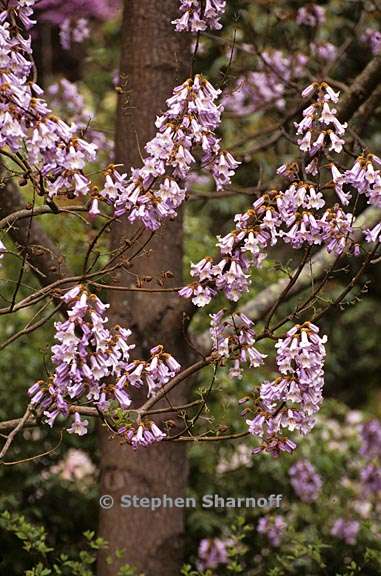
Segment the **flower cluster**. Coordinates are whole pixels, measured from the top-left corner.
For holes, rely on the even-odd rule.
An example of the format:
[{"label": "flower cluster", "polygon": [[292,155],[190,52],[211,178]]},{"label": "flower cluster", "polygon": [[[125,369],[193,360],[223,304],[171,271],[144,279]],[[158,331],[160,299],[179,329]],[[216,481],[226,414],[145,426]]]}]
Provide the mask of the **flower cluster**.
[{"label": "flower cluster", "polygon": [[211,258],[207,257],[191,267],[191,275],[196,281],[180,290],[179,294],[186,298],[192,298],[193,303],[201,307],[209,303],[213,296],[219,291],[223,291],[228,299],[237,301],[243,293],[249,290],[249,272],[252,267],[258,268],[266,256],[268,247],[276,244],[277,228],[281,222],[277,209],[273,201],[274,193],[270,193],[257,200],[247,212],[235,216],[236,227],[233,231],[224,237],[217,237],[222,259],[216,265]]},{"label": "flower cluster", "polygon": [[285,95],[288,83],[294,79],[304,76],[308,59],[304,54],[298,53],[294,55],[290,54],[285,54],[279,50],[264,51],[258,64],[257,70],[249,72],[243,75],[239,76],[233,86],[224,97],[223,103],[226,107],[237,115],[248,115],[259,111],[265,105],[271,104],[278,109],[283,110],[286,104]]},{"label": "flower cluster", "polygon": [[362,445],[360,451],[361,455],[371,459],[371,458],[380,457],[381,459],[381,425],[380,420],[374,419],[369,421],[362,426],[361,434],[362,440]]},{"label": "flower cluster", "polygon": [[[314,96],[315,101],[303,111],[303,120],[294,124],[297,129],[298,143],[301,150],[307,153],[311,158],[328,147],[329,151],[341,152],[344,144],[342,137],[348,124],[341,123],[336,116],[336,109],[330,106],[338,102],[339,96],[326,82],[314,82],[307,87],[302,93],[303,97],[307,98]],[[314,164],[309,168],[312,172],[316,170]]]},{"label": "flower cluster", "polygon": [[356,543],[357,537],[360,527],[359,522],[354,520],[348,520],[348,521],[343,518],[338,518],[335,522],[331,530],[331,535],[332,535],[344,541],[346,544],[353,545]]},{"label": "flower cluster", "polygon": [[0,53],[2,64],[0,75],[0,147],[9,147],[10,153],[23,155],[23,163],[35,187],[41,195],[55,196],[59,194],[65,194],[72,197],[85,194],[89,191],[89,181],[82,171],[87,162],[95,159],[96,147],[78,137],[76,126],[67,124],[52,114],[42,96],[43,90],[31,80],[33,66],[30,35],[25,38],[21,32],[21,28],[30,28],[34,22],[31,20],[33,0],[27,0],[0,14]]},{"label": "flower cluster", "polygon": [[258,523],[257,530],[259,533],[267,537],[271,546],[274,547],[279,547],[285,534],[284,533],[287,525],[284,519],[281,515],[276,515],[273,517],[267,516],[261,517]]},{"label": "flower cluster", "polygon": [[83,43],[86,39],[90,37],[89,21],[85,18],[81,18],[73,20],[67,17],[60,26],[60,33],[59,35],[62,48],[66,50],[70,50],[72,46],[72,43],[78,44]]},{"label": "flower cluster", "polygon": [[[85,398],[102,412],[108,412],[112,400],[125,411],[131,406],[130,388],[146,388],[151,396],[173,377],[181,367],[172,356],[164,352],[160,345],[152,349],[150,361],[136,360],[130,362],[130,352],[135,345],[127,343],[132,331],[116,325],[112,330],[108,330],[106,313],[108,305],[103,304],[99,298],[81,286],[76,286],[62,297],[68,308],[68,320],[55,323],[57,344],[52,347],[52,360],[56,370],[47,382],[41,381],[34,384],[29,390],[32,406],[41,408],[47,421],[52,427],[58,415],[68,416],[71,403]],[[88,421],[82,421],[79,413],[75,411],[74,422],[68,431],[80,435],[86,434]]]},{"label": "flower cluster", "polygon": [[373,54],[376,55],[381,52],[381,32],[373,28],[368,27],[363,33],[360,38],[363,43],[369,46]]},{"label": "flower cluster", "polygon": [[146,447],[155,443],[159,442],[167,436],[154,422],[150,421],[138,425],[124,426],[118,429],[118,433],[122,439],[132,446],[135,450],[140,447]]},{"label": "flower cluster", "polygon": [[[360,194],[364,194],[367,198],[368,203],[381,208],[381,158],[371,153],[359,156],[356,160],[352,168],[341,174],[336,167],[333,171],[333,177],[336,191],[340,198],[343,193],[342,191],[344,183],[348,186]],[[346,202],[342,201],[345,205],[351,197],[350,191],[346,192]]]},{"label": "flower cluster", "polygon": [[204,539],[200,541],[198,552],[199,561],[198,562],[198,569],[203,571],[216,568],[222,565],[228,564],[228,547],[230,542],[216,538],[213,539]]},{"label": "flower cluster", "polygon": [[85,133],[87,141],[95,144],[99,152],[98,155],[102,153],[111,153],[113,149],[113,143],[104,133],[92,128],[91,121],[94,116],[94,111],[87,107],[84,97],[80,92],[77,85],[64,78],[58,81],[50,85],[47,91],[49,98],[49,102],[54,110],[59,110],[63,118],[72,125],[75,125],[78,133]]},{"label": "flower cluster", "polygon": [[379,420],[373,419],[364,424],[361,430],[362,444],[360,450],[360,454],[364,457],[366,462],[365,465],[361,471],[361,479],[363,490],[366,495],[377,494],[381,494],[381,425]]},{"label": "flower cluster", "polygon": [[[343,253],[353,230],[354,216],[350,213],[345,213],[341,207],[337,204],[331,208],[327,208],[322,215],[318,215],[318,211],[326,205],[322,192],[317,191],[315,184],[302,181],[294,181],[285,191],[278,194],[277,205],[282,222],[286,225],[287,230],[280,230],[277,235],[282,238],[285,243],[289,243],[293,248],[298,249],[306,244],[313,245],[325,244],[328,252],[333,252],[338,255]],[[288,167],[282,166],[278,172],[286,171]],[[356,249],[352,242],[349,247],[352,251]]]},{"label": "flower cluster", "polygon": [[366,495],[373,494],[381,494],[381,467],[374,464],[368,464],[362,469],[361,474],[361,478],[362,486]]},{"label": "flower cluster", "polygon": [[[198,308],[207,305],[217,293],[223,292],[229,300],[238,301],[242,294],[248,291],[250,286],[250,274],[253,269],[258,269],[267,255],[267,250],[281,239],[296,250],[306,245],[325,245],[328,252],[340,255],[346,250],[356,255],[359,250],[358,245],[353,238],[354,217],[351,213],[347,213],[337,204],[321,213],[317,214],[326,204],[323,196],[315,184],[295,179],[285,191],[272,190],[260,197],[247,212],[235,216],[235,229],[224,237],[218,236],[217,246],[220,250],[220,260],[216,261],[211,257],[206,257],[196,264],[192,264],[190,273],[194,281],[179,291],[180,296],[191,299]],[[277,171],[281,174],[285,174],[289,168],[285,164]]]},{"label": "flower cluster", "polygon": [[296,19],[297,23],[300,24],[311,27],[317,27],[325,22],[325,8],[317,4],[311,3],[301,7],[297,12]]},{"label": "flower cluster", "polygon": [[322,60],[327,62],[331,62],[335,60],[337,55],[338,50],[336,46],[329,42],[312,42],[311,45],[311,52],[313,56],[319,60]]},{"label": "flower cluster", "polygon": [[200,0],[180,0],[180,11],[182,16],[172,22],[176,27],[176,31],[180,32],[185,31],[198,32],[208,30],[206,29],[218,30],[222,28],[220,20],[224,14],[226,7],[226,0],[205,0],[205,4],[203,7],[203,2]]},{"label": "flower cluster", "polygon": [[249,432],[254,436],[261,438],[261,445],[254,449],[254,453],[266,451],[277,457],[283,451],[292,452],[297,445],[291,440],[282,436],[282,429],[296,430],[302,434],[307,434],[313,427],[315,423],[314,415],[318,412],[322,401],[322,390],[324,383],[324,366],[325,350],[324,345],[328,338],[319,336],[319,328],[308,321],[302,325],[297,325],[288,331],[285,338],[279,340],[276,345],[277,351],[276,362],[281,375],[273,381],[266,381],[261,384],[259,396],[260,400],[254,418],[246,421],[249,427]]},{"label": "flower cluster", "polygon": [[141,169],[133,169],[130,179],[125,174],[119,175],[114,168],[110,167],[106,174],[106,184],[101,194],[109,203],[114,205],[116,217],[129,212],[130,221],[140,220],[148,229],[156,230],[163,219],[176,216],[176,211],[185,199],[185,181],[196,161],[194,154],[197,147],[201,148],[201,164],[213,175],[218,190],[229,184],[238,164],[229,153],[222,150],[220,140],[214,133],[220,122],[222,107],[217,105],[216,101],[220,93],[202,75],[196,75],[194,79],[190,79],[174,89],[173,96],[167,100],[168,110],[156,120],[157,134],[144,148],[148,154]]},{"label": "flower cluster", "polygon": [[78,487],[80,485],[86,487],[89,482],[94,482],[97,470],[87,453],[81,450],[70,448],[59,462],[48,469],[43,471],[42,476],[45,480],[53,475],[59,477],[63,480],[73,482],[78,482]]},{"label": "flower cluster", "polygon": [[36,6],[39,18],[43,22],[48,22],[53,25],[61,25],[67,19],[73,17],[74,13],[78,18],[88,18],[101,21],[105,21],[113,17],[120,5],[120,0],[67,0],[63,3],[62,0],[39,0]]},{"label": "flower cluster", "polygon": [[229,372],[230,376],[236,378],[242,378],[243,369],[240,365],[247,364],[251,367],[258,367],[262,365],[266,356],[258,351],[255,347],[255,342],[256,336],[254,328],[254,324],[247,316],[242,313],[233,314],[229,320],[224,320],[225,311],[223,310],[211,315],[211,326],[210,331],[212,343],[212,349],[218,356],[222,360],[234,358],[234,366]]},{"label": "flower cluster", "polygon": [[300,499],[305,502],[312,502],[316,500],[319,494],[322,484],[321,478],[311,463],[307,460],[299,460],[290,468],[289,473],[292,486],[295,492]]}]

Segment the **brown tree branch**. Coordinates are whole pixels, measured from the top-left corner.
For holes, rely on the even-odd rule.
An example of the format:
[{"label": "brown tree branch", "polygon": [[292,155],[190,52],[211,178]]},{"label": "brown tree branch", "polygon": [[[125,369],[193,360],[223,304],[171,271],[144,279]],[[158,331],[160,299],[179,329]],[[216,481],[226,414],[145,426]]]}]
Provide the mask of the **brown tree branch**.
[{"label": "brown tree branch", "polygon": [[[33,221],[27,220],[27,224],[16,225],[14,221],[7,231],[9,235],[17,246],[21,254],[26,254],[26,261],[30,261],[34,268],[40,272],[36,275],[40,283],[44,286],[52,283],[66,275],[69,275],[69,271],[64,261],[64,259],[51,239],[40,227],[34,220],[32,210],[29,210],[29,217]],[[25,211],[25,201],[13,182],[9,182],[0,186],[0,217],[2,221],[8,217],[12,223],[12,216],[21,210]]]},{"label": "brown tree branch", "polygon": [[356,78],[353,82],[348,92],[344,94],[337,109],[337,116],[341,122],[348,121],[356,112],[363,103],[368,99],[370,95],[377,87],[381,80],[381,55],[376,55]]}]

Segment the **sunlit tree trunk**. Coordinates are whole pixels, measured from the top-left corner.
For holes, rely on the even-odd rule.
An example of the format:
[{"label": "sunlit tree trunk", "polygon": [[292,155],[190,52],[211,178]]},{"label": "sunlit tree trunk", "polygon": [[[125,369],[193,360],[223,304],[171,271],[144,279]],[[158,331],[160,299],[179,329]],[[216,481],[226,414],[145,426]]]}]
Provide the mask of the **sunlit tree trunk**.
[{"label": "sunlit tree trunk", "polygon": [[[135,452],[129,447],[120,445],[117,439],[110,442],[109,433],[103,430],[100,435],[101,461],[101,493],[113,495],[115,505],[111,510],[100,512],[100,535],[110,542],[110,549],[100,556],[98,576],[115,576],[117,567],[107,565],[105,556],[119,547],[127,551],[123,560],[135,565],[148,576],[178,576],[183,557],[184,511],[180,509],[159,509],[154,512],[144,509],[121,509],[118,503],[122,494],[145,496],[184,496],[187,477],[187,463],[184,445],[165,443]],[[187,35],[176,33],[171,22],[177,15],[178,0],[125,0],[122,36],[121,81],[122,92],[119,98],[116,138],[116,161],[124,163],[127,168],[141,165],[141,154],[145,144],[155,133],[155,117],[165,109],[165,100],[170,96],[174,86],[183,81],[189,73],[190,47]],[[145,356],[153,344],[162,343],[182,363],[187,362],[184,346],[181,301],[170,293],[159,294],[111,292],[109,299],[111,306],[110,314],[112,321],[130,326],[135,335],[136,353]],[[166,281],[166,286],[181,284],[183,251],[182,242],[182,217],[160,228],[149,245],[150,254],[143,252],[130,270],[120,273],[116,280],[117,284],[132,285],[135,278],[129,272],[147,274],[155,278],[151,284],[157,286],[156,278],[171,270],[175,278]],[[112,247],[118,247],[138,229],[124,220],[112,228]],[[172,402],[181,401],[187,392],[175,391]],[[146,232],[136,247],[149,236]]]}]

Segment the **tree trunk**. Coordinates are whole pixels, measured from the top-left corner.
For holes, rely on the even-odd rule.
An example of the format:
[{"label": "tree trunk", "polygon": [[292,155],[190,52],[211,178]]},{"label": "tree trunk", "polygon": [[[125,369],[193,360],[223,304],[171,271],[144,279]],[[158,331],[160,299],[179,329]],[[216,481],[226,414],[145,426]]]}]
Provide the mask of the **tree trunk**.
[{"label": "tree trunk", "polygon": [[[100,434],[101,462],[101,494],[110,494],[114,499],[114,508],[100,512],[100,535],[110,543],[109,549],[100,555],[99,576],[116,576],[116,567],[126,562],[136,566],[148,576],[178,576],[183,558],[184,514],[183,509],[163,508],[153,511],[141,508],[122,509],[119,505],[121,495],[182,497],[185,493],[187,477],[186,453],[183,445],[164,443],[134,452],[129,446],[120,446],[118,440],[111,440],[104,429]],[[141,153],[145,144],[155,133],[155,117],[165,109],[165,101],[171,94],[174,87],[186,79],[190,58],[189,39],[187,35],[176,33],[171,22],[177,15],[178,0],[125,0],[122,34],[121,83],[123,91],[119,98],[116,139],[116,161],[124,163],[127,168],[141,165]],[[162,343],[182,364],[187,361],[184,344],[181,301],[172,293],[128,293],[110,291],[110,317],[113,322],[127,325],[133,330],[136,347],[136,357],[146,357],[151,346]],[[136,259],[132,269],[122,272],[114,280],[119,284],[129,285],[133,280],[130,272],[157,277],[170,270],[175,276],[165,286],[180,285],[182,276],[182,216],[175,220],[165,225],[155,234],[148,247],[149,253],[144,252]],[[112,228],[112,247],[118,247],[137,230],[125,220]],[[119,564],[107,565],[106,556],[117,548],[124,548],[127,552]],[[184,399],[184,390],[175,390],[171,400],[178,403]]]}]

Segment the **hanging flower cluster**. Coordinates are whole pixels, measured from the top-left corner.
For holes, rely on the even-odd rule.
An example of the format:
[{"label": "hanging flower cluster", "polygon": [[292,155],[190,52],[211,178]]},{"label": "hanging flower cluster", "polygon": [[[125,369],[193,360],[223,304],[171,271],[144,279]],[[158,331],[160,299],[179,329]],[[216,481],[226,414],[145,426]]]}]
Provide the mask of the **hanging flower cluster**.
[{"label": "hanging flower cluster", "polygon": [[[360,194],[364,194],[367,198],[367,202],[371,205],[381,207],[381,158],[371,153],[359,156],[350,170],[346,170],[342,175],[336,167],[332,167],[332,173],[336,191],[338,195],[341,199],[343,204],[348,204],[352,196],[349,190],[352,189]],[[345,196],[343,192],[343,185],[346,184],[347,191]],[[342,199],[344,195],[346,200]]]},{"label": "hanging flower cluster", "polygon": [[[70,126],[53,114],[42,97],[43,91],[35,82],[30,81],[33,66],[30,34],[25,39],[20,32],[21,27],[30,28],[34,22],[31,18],[34,0],[26,0],[0,14],[0,55],[2,64],[0,72],[0,146],[9,148],[12,153],[22,155],[25,168],[40,194],[52,196],[66,194],[72,197],[85,194],[89,191],[89,179],[82,173],[86,163],[95,159],[96,147],[77,136],[77,128],[74,124]],[[20,27],[14,26],[15,21]]]},{"label": "hanging flower cluster", "polygon": [[202,0],[180,0],[180,11],[182,16],[172,22],[176,27],[176,31],[181,32],[185,31],[196,32],[204,31],[208,29],[216,30],[220,30],[222,27],[220,20],[226,9],[226,0],[205,0],[205,6]]},{"label": "hanging flower cluster", "polygon": [[353,230],[355,219],[351,213],[345,213],[338,204],[325,210],[320,216],[316,212],[325,205],[322,194],[316,191],[315,185],[298,180],[283,192],[274,190],[262,196],[246,213],[235,215],[236,228],[224,237],[217,237],[222,259],[216,262],[212,257],[206,257],[196,264],[191,265],[191,275],[195,280],[180,290],[179,295],[186,298],[192,298],[192,302],[199,307],[207,305],[218,292],[223,292],[229,300],[238,301],[242,294],[248,291],[251,283],[250,274],[253,269],[258,269],[267,255],[268,248],[275,245],[280,238],[297,250],[306,245],[325,245],[328,252],[340,255],[346,250],[356,255],[360,252],[358,245],[353,239]]},{"label": "hanging flower cluster", "polygon": [[281,375],[272,382],[265,381],[261,384],[259,396],[260,401],[255,418],[246,420],[251,434],[262,439],[261,445],[253,450],[255,454],[264,451],[270,452],[274,456],[278,456],[281,451],[291,452],[295,449],[296,445],[293,441],[281,435],[283,429],[296,430],[302,434],[308,433],[313,427],[315,423],[314,415],[319,411],[322,400],[322,390],[324,383],[324,365],[326,337],[319,337],[319,328],[307,321],[302,325],[297,325],[288,331],[286,337],[276,343],[277,353],[276,362]]},{"label": "hanging flower cluster", "polygon": [[253,322],[247,316],[242,313],[232,314],[231,319],[224,319],[225,314],[225,310],[220,310],[218,313],[210,315],[211,319],[211,326],[210,331],[212,343],[212,349],[218,356],[221,360],[234,359],[234,366],[229,372],[230,376],[236,378],[242,378],[243,371],[242,364],[247,364],[251,367],[258,367],[262,365],[266,356],[258,351],[255,347],[256,335]]},{"label": "hanging flower cluster", "polygon": [[[341,137],[345,132],[347,124],[339,121],[336,116],[336,109],[329,107],[338,102],[339,96],[326,82],[314,82],[307,87],[301,94],[305,98],[313,96],[317,100],[303,111],[303,121],[294,124],[297,129],[298,141],[298,145],[302,151],[308,153],[311,158],[328,147],[329,151],[341,152],[345,141]],[[316,166],[313,162],[306,171],[313,173],[317,172]]]},{"label": "hanging flower cluster", "polygon": [[150,421],[139,424],[136,424],[119,428],[118,433],[123,440],[129,444],[134,450],[140,447],[146,447],[155,443],[159,442],[167,436],[154,422]]},{"label": "hanging flower cluster", "polygon": [[362,444],[360,451],[360,454],[370,459],[377,457],[381,458],[381,423],[378,419],[373,419],[363,425],[361,430]]},{"label": "hanging flower cluster", "polygon": [[[192,299],[193,303],[200,307],[206,306],[218,292],[223,292],[228,299],[236,301],[249,289],[251,269],[259,268],[266,256],[268,248],[275,245],[281,239],[297,250],[305,246],[324,245],[329,253],[340,255],[346,252],[357,255],[361,252],[353,234],[355,219],[352,213],[346,212],[338,203],[328,208],[319,184],[299,179],[299,168],[297,162],[280,165],[277,173],[291,181],[286,190],[271,190],[259,198],[247,212],[235,216],[235,229],[224,237],[217,236],[217,246],[220,250],[220,260],[215,261],[212,257],[206,257],[191,266],[191,275],[195,280],[178,292],[181,296]],[[311,84],[303,93],[306,97],[317,94],[317,101],[304,111],[304,119],[296,125],[298,133],[304,136],[297,142],[312,157],[306,169],[308,173],[317,174],[319,170],[319,155],[324,151],[326,136],[332,143],[337,143],[335,132],[344,133],[346,124],[341,124],[335,116],[336,110],[328,106],[330,101],[337,102],[338,95],[324,82]],[[343,174],[331,162],[332,181],[341,204],[346,207],[352,195],[343,189],[343,184],[349,184],[368,196],[369,202],[380,206],[381,172],[374,168],[374,163],[381,164],[381,160],[376,155],[368,154],[357,159],[354,167]],[[377,229],[368,232],[369,241],[373,241]]]},{"label": "hanging flower cluster", "polygon": [[[76,286],[62,297],[68,308],[68,320],[55,323],[56,333],[55,337],[59,343],[52,347],[52,360],[56,370],[48,382],[40,381],[34,384],[29,390],[32,406],[42,409],[47,422],[52,427],[58,415],[68,416],[71,404],[84,398],[103,412],[109,411],[111,401],[115,401],[123,410],[127,410],[131,404],[129,388],[147,388],[149,396],[153,394],[172,378],[179,370],[181,365],[159,345],[151,350],[151,358],[148,362],[141,360],[130,361],[130,352],[135,345],[127,343],[132,331],[116,325],[112,330],[108,330],[106,313],[108,305],[103,304],[99,298],[81,286]],[[86,422],[81,421],[80,416],[76,411],[73,424],[69,431],[81,435],[86,433]]]},{"label": "hanging flower cluster", "polygon": [[163,219],[176,216],[176,211],[185,199],[186,192],[184,185],[191,168],[196,162],[194,155],[197,146],[202,150],[201,163],[213,176],[218,190],[229,184],[238,164],[229,153],[221,150],[221,141],[215,134],[215,130],[219,126],[222,108],[215,103],[221,91],[215,89],[202,75],[196,75],[194,79],[190,79],[174,89],[173,96],[167,100],[168,110],[161,116],[157,118],[156,124],[158,131],[156,135],[145,147],[147,154],[142,168],[132,170],[131,179],[124,174],[120,176],[112,166],[106,173],[106,184],[101,194],[109,203],[114,205],[116,217],[129,212],[130,221],[140,220],[148,228],[155,231]]},{"label": "hanging flower cluster", "polygon": [[322,483],[321,477],[319,475],[312,464],[307,460],[299,460],[290,468],[289,473],[291,480],[291,484],[295,492],[300,499],[305,502],[312,502],[316,500],[321,489]]},{"label": "hanging flower cluster", "polygon": [[267,248],[275,244],[277,236],[277,228],[281,222],[279,215],[273,201],[274,193],[270,193],[257,200],[247,212],[235,216],[236,227],[233,231],[224,237],[217,236],[218,241],[217,245],[221,252],[221,259],[216,265],[211,257],[203,258],[198,264],[193,264],[191,268],[191,275],[196,281],[178,291],[180,295],[186,298],[192,298],[193,303],[201,307],[209,303],[213,296],[219,291],[223,291],[228,299],[237,301],[243,293],[248,291],[251,267],[258,268],[266,256]]},{"label": "hanging flower cluster", "polygon": [[87,18],[81,18],[73,20],[67,17],[62,23],[60,27],[60,31],[59,35],[62,48],[66,50],[70,50],[73,44],[79,44],[83,43],[86,39],[90,37],[90,32],[89,23]]}]

